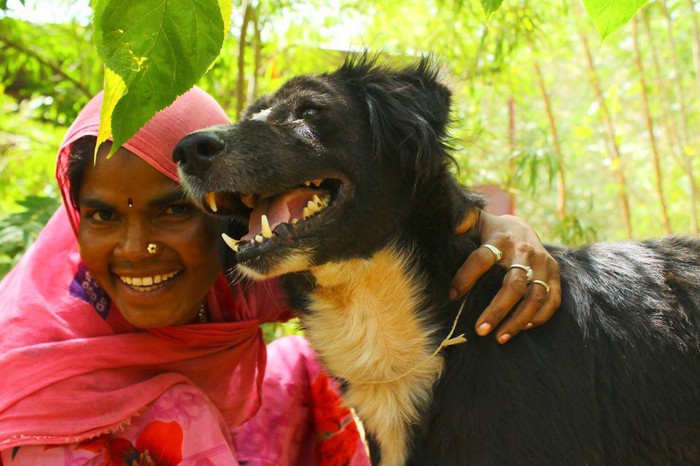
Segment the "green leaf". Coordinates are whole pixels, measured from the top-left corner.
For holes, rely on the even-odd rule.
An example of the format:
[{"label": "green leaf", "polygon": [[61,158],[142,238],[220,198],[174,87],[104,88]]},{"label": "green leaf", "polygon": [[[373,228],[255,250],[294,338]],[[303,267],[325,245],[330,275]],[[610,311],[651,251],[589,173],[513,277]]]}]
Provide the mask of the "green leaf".
[{"label": "green leaf", "polygon": [[589,16],[591,17],[600,35],[602,40],[627,23],[637,12],[640,8],[646,4],[649,0],[584,0],[584,4]]},{"label": "green leaf", "polygon": [[481,0],[481,4],[484,11],[487,17],[489,16],[500,8],[504,0]]},{"label": "green leaf", "polygon": [[[99,55],[106,67],[121,79],[105,78],[105,94],[114,100],[111,121],[112,134],[114,143],[113,151],[135,134],[153,115],[169,105],[180,95],[189,90],[209,68],[219,54],[225,35],[223,14],[231,13],[231,0],[99,0],[94,7],[95,44]],[[106,118],[110,112],[106,111],[100,117]],[[105,120],[101,119],[101,126],[107,127]],[[123,94],[119,86],[125,86]]]}]

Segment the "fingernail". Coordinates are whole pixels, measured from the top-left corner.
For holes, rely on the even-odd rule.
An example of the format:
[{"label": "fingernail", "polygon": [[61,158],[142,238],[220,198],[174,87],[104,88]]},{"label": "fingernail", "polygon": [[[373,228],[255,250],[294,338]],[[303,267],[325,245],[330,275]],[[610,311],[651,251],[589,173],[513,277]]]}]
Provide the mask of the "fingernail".
[{"label": "fingernail", "polygon": [[528,330],[534,327],[534,324],[530,322],[531,323],[528,323],[525,327],[526,330]]},{"label": "fingernail", "polygon": [[499,343],[503,344],[507,342],[511,337],[511,335],[506,333],[498,337],[498,339]]},{"label": "fingernail", "polygon": [[477,329],[477,333],[481,336],[488,334],[491,329],[491,325],[488,323],[482,323]]}]

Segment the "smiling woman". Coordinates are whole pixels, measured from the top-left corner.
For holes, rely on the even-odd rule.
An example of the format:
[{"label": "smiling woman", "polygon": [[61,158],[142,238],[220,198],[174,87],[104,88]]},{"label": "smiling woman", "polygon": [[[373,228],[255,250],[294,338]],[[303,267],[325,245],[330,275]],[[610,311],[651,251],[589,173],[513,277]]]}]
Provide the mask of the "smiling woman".
[{"label": "smiling woman", "polygon": [[[77,203],[80,216],[78,239],[83,262],[129,323],[138,328],[148,328],[191,323],[195,319],[204,320],[206,316],[202,312],[206,292],[220,273],[217,243],[218,222],[195,207],[185,198],[182,187],[162,174],[129,150],[121,147],[112,157],[106,158],[110,144],[101,146],[94,167],[86,162],[92,160],[93,151],[82,152],[74,150],[70,164],[85,167]],[[114,179],[124,180],[119,186],[112,183]]]}]

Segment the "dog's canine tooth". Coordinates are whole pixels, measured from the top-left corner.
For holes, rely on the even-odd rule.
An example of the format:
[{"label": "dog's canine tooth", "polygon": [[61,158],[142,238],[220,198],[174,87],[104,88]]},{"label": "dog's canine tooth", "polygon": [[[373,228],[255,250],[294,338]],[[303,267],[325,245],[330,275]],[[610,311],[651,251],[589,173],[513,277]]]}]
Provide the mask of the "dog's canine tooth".
[{"label": "dog's canine tooth", "polygon": [[216,196],[215,192],[207,192],[204,197],[205,201],[209,207],[213,212],[217,212],[218,209],[216,203]]},{"label": "dog's canine tooth", "polygon": [[235,239],[231,237],[225,233],[222,233],[222,237],[224,241],[233,251],[238,252],[238,244],[240,241]]},{"label": "dog's canine tooth", "polygon": [[320,210],[317,204],[313,201],[308,201],[306,207],[312,214],[317,212]]},{"label": "dog's canine tooth", "polygon": [[311,180],[311,184],[316,185],[314,186],[319,187],[323,181],[323,179],[313,179],[315,180]]},{"label": "dog's canine tooth", "polygon": [[261,235],[265,238],[271,238],[272,236],[272,231],[270,227],[268,219],[266,215],[262,215],[261,218]]},{"label": "dog's canine tooth", "polygon": [[252,194],[241,194],[241,200],[244,205],[249,208],[254,208],[254,195]]}]

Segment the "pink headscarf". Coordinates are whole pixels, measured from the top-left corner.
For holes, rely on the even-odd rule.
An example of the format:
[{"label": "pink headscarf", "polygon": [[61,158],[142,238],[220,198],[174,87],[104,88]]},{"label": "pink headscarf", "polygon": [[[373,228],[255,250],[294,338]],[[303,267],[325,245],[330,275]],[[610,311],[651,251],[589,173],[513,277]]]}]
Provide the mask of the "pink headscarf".
[{"label": "pink headscarf", "polygon": [[[213,98],[200,88],[195,87],[178,98],[172,105],[155,115],[139,132],[122,146],[140,157],[169,178],[179,182],[177,166],[172,160],[171,154],[177,143],[189,133],[208,127],[231,123],[223,110]],[[66,176],[71,145],[83,136],[98,136],[100,113],[104,93],[100,92],[83,109],[68,130],[60,146],[56,174],[65,205],[70,206],[69,183]],[[74,210],[69,208],[72,223],[77,232],[78,217]]]},{"label": "pink headscarf", "polygon": [[[189,384],[198,388],[208,397],[229,426],[237,425],[252,416],[259,406],[260,385],[265,366],[265,348],[259,327],[259,322],[288,317],[280,289],[267,283],[230,288],[223,274],[206,298],[213,323],[136,331],[127,324],[86,270],[80,259],[76,236],[78,217],[69,200],[69,183],[65,175],[70,145],[82,136],[97,135],[102,94],[90,101],[70,128],[59,150],[57,176],[65,201],[19,263],[0,283],[0,374],[0,449],[23,445],[74,443],[103,433],[116,431],[168,389],[177,384]],[[171,152],[177,142],[190,131],[230,122],[221,108],[205,91],[195,88],[182,96],[171,106],[159,113],[124,146],[170,178],[177,180],[176,166],[171,160]]]}]

